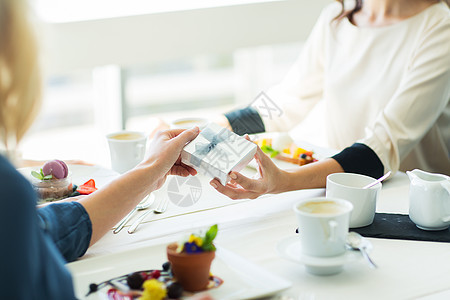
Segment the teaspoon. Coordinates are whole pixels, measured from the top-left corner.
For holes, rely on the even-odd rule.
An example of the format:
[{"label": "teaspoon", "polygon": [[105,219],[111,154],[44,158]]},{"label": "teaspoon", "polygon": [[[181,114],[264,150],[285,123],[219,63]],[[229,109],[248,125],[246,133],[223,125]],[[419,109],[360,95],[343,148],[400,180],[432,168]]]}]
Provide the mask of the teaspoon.
[{"label": "teaspoon", "polygon": [[379,182],[383,181],[385,179],[390,176],[391,172],[392,171],[388,171],[387,173],[373,182],[372,182],[367,185],[363,187],[363,189],[367,189],[375,185]]},{"label": "teaspoon", "polygon": [[349,232],[347,236],[347,240],[346,241],[348,246],[349,246],[353,249],[358,250],[362,253],[363,257],[368,261],[369,265],[373,268],[377,268],[377,266],[371,259],[368,254],[366,250],[367,246],[367,241],[364,237],[359,234],[355,232]]}]

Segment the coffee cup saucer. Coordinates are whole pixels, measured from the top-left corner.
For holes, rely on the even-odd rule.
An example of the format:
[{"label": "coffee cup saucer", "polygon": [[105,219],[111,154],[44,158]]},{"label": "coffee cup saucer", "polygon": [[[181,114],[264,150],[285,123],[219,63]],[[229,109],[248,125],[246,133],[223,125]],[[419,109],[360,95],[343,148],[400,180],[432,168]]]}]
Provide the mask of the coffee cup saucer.
[{"label": "coffee cup saucer", "polygon": [[[342,271],[345,264],[354,262],[363,258],[362,254],[358,251],[348,249],[343,255],[331,257],[317,257],[301,254],[301,244],[299,236],[295,235],[296,236],[290,236],[279,241],[276,247],[277,252],[281,257],[294,262],[305,265],[307,271],[312,274],[317,275],[331,275],[336,274]],[[369,252],[371,248],[371,244],[368,250]]]}]

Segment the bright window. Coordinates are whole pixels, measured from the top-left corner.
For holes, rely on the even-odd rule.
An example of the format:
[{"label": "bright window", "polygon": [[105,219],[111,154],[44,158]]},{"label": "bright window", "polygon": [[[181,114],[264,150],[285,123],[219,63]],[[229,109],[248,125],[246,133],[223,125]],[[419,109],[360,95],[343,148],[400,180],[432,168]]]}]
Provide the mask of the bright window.
[{"label": "bright window", "polygon": [[96,19],[119,17],[136,15],[153,13],[157,13],[205,8],[245,4],[266,2],[283,1],[281,0],[126,0],[75,0],[71,1],[65,0],[35,0],[37,14],[43,21],[55,23],[71,22]]}]

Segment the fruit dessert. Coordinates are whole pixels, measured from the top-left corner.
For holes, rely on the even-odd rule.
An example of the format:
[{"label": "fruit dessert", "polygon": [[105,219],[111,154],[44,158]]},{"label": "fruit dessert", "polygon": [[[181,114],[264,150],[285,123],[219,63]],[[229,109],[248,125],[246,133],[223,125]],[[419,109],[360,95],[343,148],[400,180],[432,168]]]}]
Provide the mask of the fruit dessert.
[{"label": "fruit dessert", "polygon": [[40,172],[33,171],[31,172],[32,178],[32,184],[38,195],[39,202],[47,202],[62,199],[67,197],[73,193],[73,187],[71,177],[67,166],[62,160],[52,160],[46,162],[40,170]]},{"label": "fruit dessert", "polygon": [[167,249],[167,253],[169,261],[164,263],[161,269],[157,269],[135,272],[121,276],[96,284],[94,283],[90,284],[87,296],[104,288],[109,287],[106,293],[108,299],[123,300],[129,300],[133,299],[148,300],[179,299],[186,296],[192,296],[193,292],[202,291],[213,288],[219,287],[224,281],[218,277],[214,276],[210,273],[210,265],[215,253],[215,247],[212,242],[217,234],[217,225],[213,225],[203,236],[193,234],[184,242],[170,244]]},{"label": "fruit dessert", "polygon": [[302,148],[297,146],[290,137],[286,134],[281,134],[274,138],[262,138],[255,141],[255,142],[261,149],[261,150],[272,158],[274,158],[294,164],[302,166],[314,162],[318,160],[314,156],[314,152]]},{"label": "fruit dessert", "polygon": [[210,267],[215,255],[215,248],[213,241],[217,234],[218,229],[217,225],[213,225],[203,236],[191,234],[188,240],[180,243],[173,243],[167,246],[167,257],[172,266],[173,274],[177,281],[182,285],[185,290],[193,292],[204,290],[207,286],[209,281]]},{"label": "fruit dessert", "polygon": [[95,181],[91,179],[79,186],[72,184],[71,176],[66,163],[60,160],[50,160],[52,161],[47,161],[39,171],[31,171],[31,180],[33,187],[36,191],[38,196],[38,203],[50,202],[70,197],[82,195],[87,195],[97,190],[95,186]]},{"label": "fruit dessert", "polygon": [[[155,269],[135,272],[114,278],[108,280],[97,284],[92,282],[89,286],[89,291],[85,297],[104,289],[107,299],[122,300],[130,300],[134,299],[147,300],[158,300],[179,299],[191,296],[194,294],[185,290],[180,283],[175,280],[172,273],[170,262],[166,262],[162,265],[162,269]],[[224,281],[216,276],[210,275],[208,286],[204,289],[210,289],[219,287]]]}]

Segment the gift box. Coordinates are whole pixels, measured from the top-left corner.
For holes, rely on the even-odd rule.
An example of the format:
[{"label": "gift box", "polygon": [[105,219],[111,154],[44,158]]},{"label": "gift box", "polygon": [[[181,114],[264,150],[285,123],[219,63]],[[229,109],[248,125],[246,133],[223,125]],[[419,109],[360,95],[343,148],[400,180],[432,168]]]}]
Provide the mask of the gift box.
[{"label": "gift box", "polygon": [[230,180],[229,175],[230,171],[238,172],[248,164],[253,158],[256,152],[257,146],[253,143],[227,129],[220,126],[214,123],[208,123],[195,139],[185,146],[181,154],[181,162],[194,168],[200,173],[212,178],[216,178],[224,185]]}]

